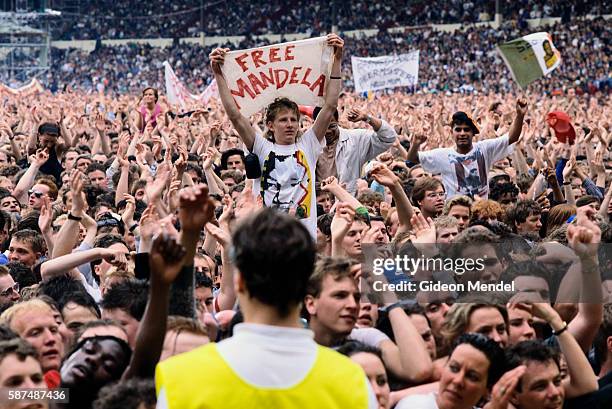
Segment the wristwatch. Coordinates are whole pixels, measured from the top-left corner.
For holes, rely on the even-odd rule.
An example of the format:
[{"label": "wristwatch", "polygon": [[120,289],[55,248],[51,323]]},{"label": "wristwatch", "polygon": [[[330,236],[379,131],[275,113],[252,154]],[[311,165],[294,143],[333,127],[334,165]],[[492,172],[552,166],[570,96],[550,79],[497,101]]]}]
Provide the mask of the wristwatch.
[{"label": "wristwatch", "polygon": [[68,213],[68,217],[67,217],[69,220],[80,221],[82,220],[82,217],[75,216],[71,213]]}]

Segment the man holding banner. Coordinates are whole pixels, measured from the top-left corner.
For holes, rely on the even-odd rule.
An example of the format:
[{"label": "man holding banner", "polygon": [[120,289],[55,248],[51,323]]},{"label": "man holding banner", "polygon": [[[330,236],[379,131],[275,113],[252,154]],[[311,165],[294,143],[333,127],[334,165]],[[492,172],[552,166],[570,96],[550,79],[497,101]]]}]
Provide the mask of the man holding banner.
[{"label": "man holding banner", "polygon": [[[325,146],[325,134],[337,108],[338,99],[341,88],[341,63],[344,41],[334,33],[323,38],[287,43],[230,53],[228,49],[217,48],[210,55],[211,65],[218,86],[219,94],[227,115],[249,151],[258,157],[262,175],[254,184],[254,192],[262,197],[264,205],[293,213],[304,222],[312,236],[316,238],[316,217],[315,168],[318,157]],[[299,106],[288,95],[295,96],[299,103],[323,102],[323,106],[314,123],[303,135],[299,135]],[[261,108],[263,103],[270,100],[274,101],[266,107],[265,122],[268,130],[265,136],[255,129],[247,117]],[[333,47],[332,75],[327,76],[330,54]],[[318,53],[319,57],[312,62],[312,53]]]}]

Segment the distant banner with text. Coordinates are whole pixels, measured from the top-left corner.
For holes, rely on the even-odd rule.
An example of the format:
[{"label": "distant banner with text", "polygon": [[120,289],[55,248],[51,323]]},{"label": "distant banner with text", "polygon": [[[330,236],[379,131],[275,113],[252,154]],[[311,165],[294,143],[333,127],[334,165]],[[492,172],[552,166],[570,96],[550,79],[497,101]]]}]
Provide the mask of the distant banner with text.
[{"label": "distant banner with text", "polygon": [[279,97],[288,97],[299,105],[320,106],[324,103],[324,94],[331,70],[332,56],[332,48],[326,44],[326,37],[310,39],[230,52],[226,55],[222,70],[232,95],[243,115],[249,116],[264,108]]},{"label": "distant banner with text", "polygon": [[405,86],[415,86],[418,81],[419,55],[419,51],[414,51],[410,53],[391,56],[371,57],[364,58],[360,57],[351,57],[355,91],[359,93],[368,91]]}]

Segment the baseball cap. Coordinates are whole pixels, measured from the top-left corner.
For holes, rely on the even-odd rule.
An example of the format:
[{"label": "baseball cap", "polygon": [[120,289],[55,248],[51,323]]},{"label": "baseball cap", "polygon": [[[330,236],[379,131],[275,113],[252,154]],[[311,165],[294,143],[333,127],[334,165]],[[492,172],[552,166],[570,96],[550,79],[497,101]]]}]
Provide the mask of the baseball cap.
[{"label": "baseball cap", "polygon": [[479,133],[479,129],[476,123],[471,116],[466,113],[461,111],[458,111],[453,114],[451,122],[451,125],[460,124],[465,124],[471,127],[473,131],[474,135]]},{"label": "baseball cap", "polygon": [[554,111],[547,114],[547,122],[552,129],[555,131],[555,135],[558,141],[562,143],[569,143],[570,145],[574,144],[576,136],[575,130],[571,123],[571,119],[565,112],[559,111]]}]

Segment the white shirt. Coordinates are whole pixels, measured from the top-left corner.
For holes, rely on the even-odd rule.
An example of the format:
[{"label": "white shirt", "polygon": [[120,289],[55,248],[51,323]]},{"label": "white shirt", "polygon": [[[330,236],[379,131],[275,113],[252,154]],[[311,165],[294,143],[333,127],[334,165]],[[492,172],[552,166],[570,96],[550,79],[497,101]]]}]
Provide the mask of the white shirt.
[{"label": "white shirt", "polygon": [[509,135],[506,134],[498,138],[485,140],[474,143],[471,151],[464,155],[459,153],[453,148],[441,148],[428,151],[418,152],[419,160],[425,172],[442,175],[442,179],[448,199],[458,195],[479,196],[484,199],[488,199],[488,173],[493,163],[513,153],[513,145],[509,145]]},{"label": "white shirt", "polygon": [[[235,326],[233,336],[218,343],[217,348],[220,355],[236,374],[247,383],[260,388],[288,388],[301,382],[311,370],[317,358],[317,345],[314,340],[312,330],[243,323]],[[367,378],[363,376],[368,389],[368,409],[374,409],[378,407],[375,395]],[[163,387],[158,395],[157,409],[167,409],[167,403]]]},{"label": "white shirt", "polygon": [[339,128],[339,138],[335,155],[339,182],[347,185],[346,190],[355,196],[357,188],[357,180],[361,175],[361,170],[364,164],[389,149],[395,140],[397,135],[393,127],[382,119],[382,124],[378,131],[374,131],[370,129],[349,129]]},{"label": "white shirt", "polygon": [[433,393],[423,395],[414,395],[408,396],[400,400],[394,409],[439,409],[439,408],[436,402],[436,395]]},{"label": "white shirt", "polygon": [[317,213],[315,187],[315,168],[318,157],[325,146],[325,138],[320,142],[311,127],[293,145],[278,145],[267,140],[259,134],[256,135],[252,152],[258,156],[262,170],[262,177],[254,181],[253,191],[255,196],[263,194],[263,202],[265,207],[273,207],[285,212],[295,210],[295,214],[307,227],[313,238],[316,238],[316,221]]}]

